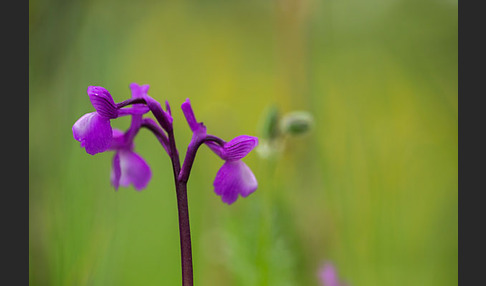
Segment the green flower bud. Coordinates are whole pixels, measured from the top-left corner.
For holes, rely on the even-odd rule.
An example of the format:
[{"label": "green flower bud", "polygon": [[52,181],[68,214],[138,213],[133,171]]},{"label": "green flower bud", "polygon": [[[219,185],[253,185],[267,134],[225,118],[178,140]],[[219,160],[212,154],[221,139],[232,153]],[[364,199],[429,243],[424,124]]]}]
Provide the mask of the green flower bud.
[{"label": "green flower bud", "polygon": [[295,111],[286,114],[282,119],[280,123],[280,128],[281,132],[285,134],[296,135],[301,135],[306,133],[312,128],[314,121],[312,116],[309,112],[305,111]]}]

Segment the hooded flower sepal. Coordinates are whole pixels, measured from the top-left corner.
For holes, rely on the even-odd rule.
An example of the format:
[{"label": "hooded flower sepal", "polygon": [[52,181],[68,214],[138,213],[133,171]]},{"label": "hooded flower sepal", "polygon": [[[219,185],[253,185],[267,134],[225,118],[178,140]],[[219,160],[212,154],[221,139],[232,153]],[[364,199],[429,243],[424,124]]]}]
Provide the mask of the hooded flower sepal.
[{"label": "hooded flower sepal", "polygon": [[114,101],[110,93],[104,88],[100,86],[89,86],[87,90],[88,95],[93,106],[100,116],[110,119],[118,118],[118,110]]},{"label": "hooded flower sepal", "polygon": [[137,191],[143,190],[148,184],[151,178],[151,170],[149,166],[141,156],[134,152],[129,150],[120,150],[115,153],[112,164],[111,182],[117,191],[119,186],[128,187],[131,183]]},{"label": "hooded flower sepal", "polygon": [[258,138],[256,137],[245,135],[241,135],[234,138],[228,142],[226,142],[222,148],[218,145],[212,142],[208,142],[208,146],[221,158],[226,161],[232,161],[239,160],[243,158],[252,150],[258,145]]}]

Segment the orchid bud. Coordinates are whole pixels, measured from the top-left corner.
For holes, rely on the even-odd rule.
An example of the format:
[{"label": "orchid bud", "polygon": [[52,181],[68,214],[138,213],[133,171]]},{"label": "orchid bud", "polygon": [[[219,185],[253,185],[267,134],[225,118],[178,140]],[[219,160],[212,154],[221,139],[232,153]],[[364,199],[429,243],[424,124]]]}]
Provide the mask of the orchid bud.
[{"label": "orchid bud", "polygon": [[280,123],[280,129],[282,133],[293,135],[301,135],[307,133],[313,125],[313,117],[309,112],[305,111],[295,111],[287,114],[283,117]]}]

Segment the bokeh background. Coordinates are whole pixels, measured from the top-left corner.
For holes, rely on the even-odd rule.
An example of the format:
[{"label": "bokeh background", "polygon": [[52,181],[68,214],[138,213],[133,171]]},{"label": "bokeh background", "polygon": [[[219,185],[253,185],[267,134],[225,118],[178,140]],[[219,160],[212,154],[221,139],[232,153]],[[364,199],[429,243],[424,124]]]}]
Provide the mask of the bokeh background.
[{"label": "bokeh background", "polygon": [[[458,229],[458,105],[457,101],[458,1],[443,0],[349,0],[143,1],[111,0],[87,1],[29,0],[29,272],[31,285],[180,285],[179,241],[175,190],[169,159],[150,132],[142,129],[135,141],[137,151],[149,162],[154,176],[146,189],[138,193],[131,187],[115,191],[110,185],[111,152],[90,156],[72,137],[71,125],[82,115],[93,110],[86,92],[88,85],[101,85],[109,90],[117,103],[130,97],[129,83],[150,84],[150,96],[171,103],[177,143],[182,157],[191,136],[179,106],[190,97],[198,120],[205,122],[209,132],[228,140],[240,134],[260,136],[263,118],[271,105],[283,114],[295,110],[306,110],[314,115],[314,128],[304,136],[286,139],[285,149],[278,155],[266,159],[253,152],[243,160],[251,167],[259,182],[258,191],[228,207],[212,191],[212,180],[223,162],[205,147],[199,150],[188,186],[195,285],[320,285],[316,272],[325,260],[334,263],[340,277],[351,285],[457,285]],[[127,129],[129,117],[113,121],[115,128]]]}]

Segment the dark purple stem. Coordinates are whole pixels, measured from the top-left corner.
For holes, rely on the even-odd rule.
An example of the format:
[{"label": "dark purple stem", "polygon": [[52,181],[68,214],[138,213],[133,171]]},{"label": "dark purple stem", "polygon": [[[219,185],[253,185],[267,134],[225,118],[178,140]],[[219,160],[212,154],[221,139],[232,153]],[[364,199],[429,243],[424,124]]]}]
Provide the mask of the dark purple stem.
[{"label": "dark purple stem", "polygon": [[[179,227],[181,251],[182,283],[183,286],[193,286],[193,273],[192,258],[191,241],[187,193],[187,180],[183,181],[178,178],[181,172],[181,166],[178,151],[176,145],[171,121],[169,121],[158,103],[140,98],[126,100],[117,104],[117,108],[121,108],[131,104],[144,103],[148,106],[162,128],[158,127],[153,120],[146,118],[141,122],[141,126],[145,127],[152,131],[160,142],[169,155],[171,159],[173,169],[178,208]],[[166,101],[167,112],[170,114],[170,107]],[[164,129],[167,134],[164,133]]]},{"label": "dark purple stem", "polygon": [[187,182],[183,182],[178,179],[179,174],[181,169],[179,157],[172,128],[167,130],[169,142],[169,154],[172,162],[175,182],[178,207],[179,227],[180,238],[181,254],[182,278],[182,286],[193,286],[193,274],[192,259],[191,240],[189,218],[187,195]]}]

